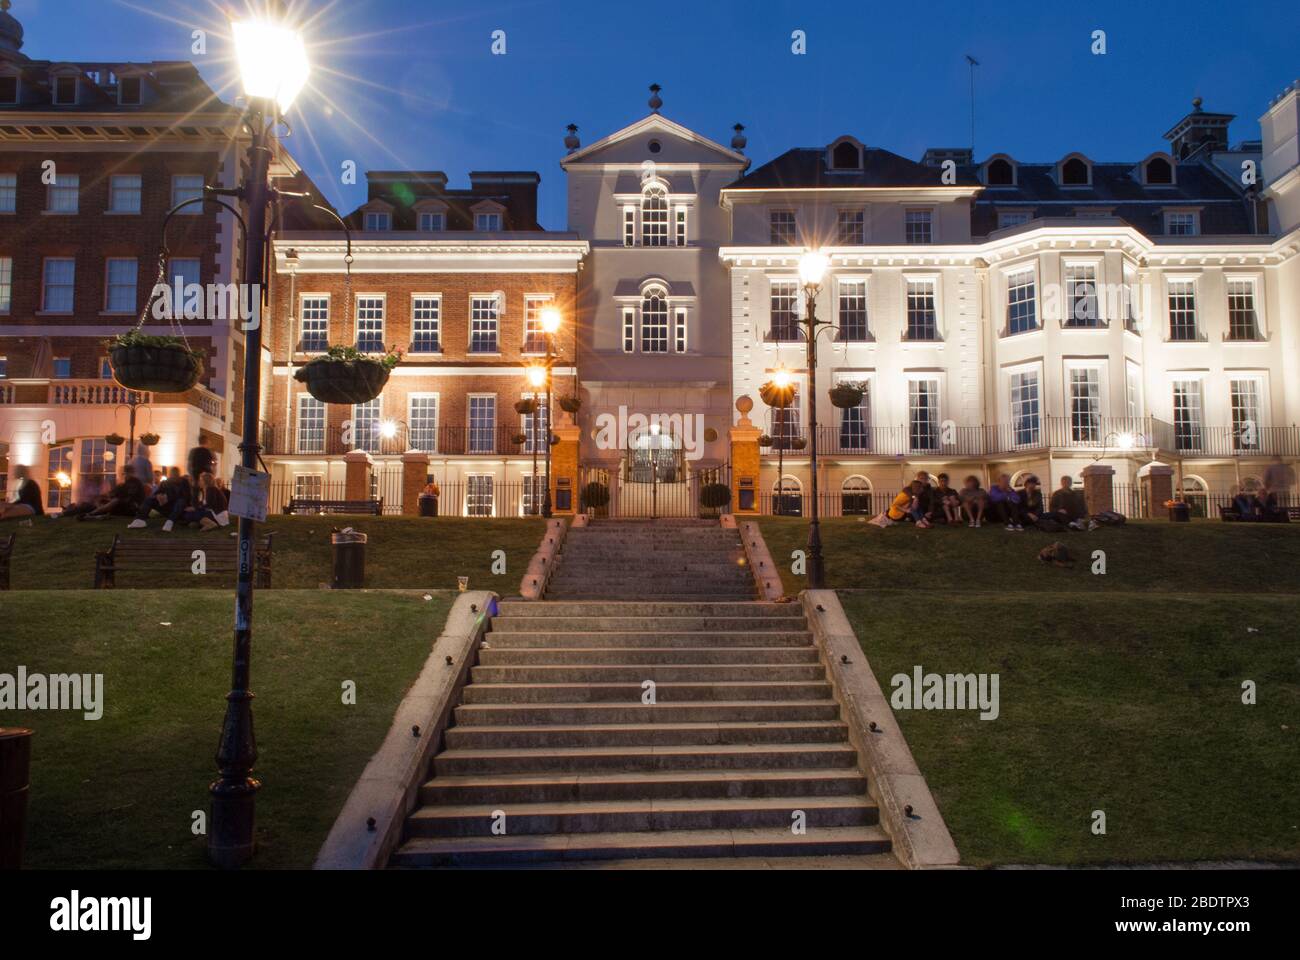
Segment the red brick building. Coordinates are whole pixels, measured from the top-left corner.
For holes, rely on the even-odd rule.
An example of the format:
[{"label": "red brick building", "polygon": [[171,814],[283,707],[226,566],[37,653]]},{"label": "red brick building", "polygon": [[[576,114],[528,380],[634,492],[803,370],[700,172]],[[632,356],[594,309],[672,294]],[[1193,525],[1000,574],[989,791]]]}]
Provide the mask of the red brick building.
[{"label": "red brick building", "polygon": [[[577,274],[589,246],[571,234],[544,232],[536,222],[537,173],[471,173],[469,189],[450,189],[442,172],[368,173],[369,200],[348,216],[354,261],[349,274],[345,262],[347,243],[343,230],[284,231],[276,238],[271,343],[274,383],[264,413],[264,455],[274,471],[274,504],[296,497],[344,498],[347,489],[345,456],[363,463],[367,495],[384,500],[386,513],[401,510],[404,464],[427,463],[427,474],[442,487],[442,513],[507,516],[531,512],[543,469],[533,470],[534,446],[541,459],[545,420],[538,419],[534,444],[534,420],[515,411],[515,402],[536,392],[525,379],[525,366],[545,356],[539,316],[547,306],[559,308],[565,324],[557,336],[556,393],[565,393],[574,375],[573,309]],[[313,399],[292,375],[313,356],[339,343],[370,352],[401,350],[403,355],[382,395],[368,405],[324,405]]]}]

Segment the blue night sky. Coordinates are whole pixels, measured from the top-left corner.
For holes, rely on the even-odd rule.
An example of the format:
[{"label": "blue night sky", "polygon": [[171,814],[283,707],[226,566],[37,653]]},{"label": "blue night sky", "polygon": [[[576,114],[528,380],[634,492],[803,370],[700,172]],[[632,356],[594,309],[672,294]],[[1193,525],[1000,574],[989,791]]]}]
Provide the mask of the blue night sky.
[{"label": "blue night sky", "polygon": [[[565,227],[562,139],[568,122],[578,123],[584,145],[645,115],[648,83],[662,84],[665,115],[725,144],[736,121],[746,123],[750,156],[759,164],[793,146],[820,145],[846,133],[916,160],[927,146],[966,145],[971,137],[967,53],[976,57],[976,156],[1002,150],[1023,160],[1053,160],[1076,148],[1098,160],[1136,160],[1165,145],[1161,136],[1200,94],[1207,110],[1237,114],[1232,139],[1254,139],[1267,102],[1300,75],[1300,2],[1054,2],[910,3],[699,0],[693,3],[577,2],[573,0],[297,0],[291,5],[314,18],[308,33],[314,65],[313,89],[294,109],[291,149],[332,201],[347,211],[364,201],[364,186],[341,186],[340,162],[355,159],[358,169],[445,169],[453,186],[466,186],[470,169],[532,169],[542,174],[540,218],[549,229]],[[15,0],[12,12],[26,28],[25,53],[34,58],[85,60],[195,59],[211,84],[230,90],[233,73],[218,0]],[[199,26],[211,30],[207,57],[190,57],[190,31]],[[1095,28],[1107,31],[1107,55],[1089,52]],[[490,55],[491,33],[506,31],[507,55]],[[807,55],[791,54],[791,31],[807,33]]]}]

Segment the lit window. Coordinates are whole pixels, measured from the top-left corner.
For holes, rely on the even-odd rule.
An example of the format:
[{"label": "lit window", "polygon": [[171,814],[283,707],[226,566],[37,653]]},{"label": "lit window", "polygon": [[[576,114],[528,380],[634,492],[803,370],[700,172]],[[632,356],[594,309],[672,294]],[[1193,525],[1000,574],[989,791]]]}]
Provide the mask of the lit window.
[{"label": "lit window", "polygon": [[1016,334],[1033,330],[1038,328],[1036,309],[1036,283],[1034,270],[1030,269],[1011,274],[1007,279],[1007,330],[1009,334]]},{"label": "lit window", "polygon": [[368,232],[384,232],[390,230],[391,222],[391,216],[388,212],[382,211],[367,211],[364,217],[364,230]]},{"label": "lit window", "polygon": [[1261,445],[1261,381],[1256,378],[1235,378],[1230,381],[1230,401],[1232,420],[1232,434],[1235,452],[1244,452],[1257,451]]},{"label": "lit window", "polygon": [[[173,208],[186,201],[199,200],[204,197],[204,177],[200,175],[173,175],[172,180],[172,194],[171,199]],[[202,213],[204,203],[190,203],[177,214],[196,216]]]},{"label": "lit window", "polygon": [[675,238],[674,243],[678,246],[685,246],[687,243],[687,211],[685,207],[678,207],[675,211]]},{"label": "lit window", "polygon": [[357,350],[364,352],[378,353],[384,351],[384,317],[385,307],[384,298],[380,296],[359,296],[356,301],[357,333]]},{"label": "lit window", "polygon": [[47,208],[49,212],[58,213],[77,213],[79,208],[79,175],[73,174],[57,174],[54,182],[49,185],[47,197]]},{"label": "lit window", "polygon": [[675,316],[675,344],[674,348],[677,353],[684,353],[687,349],[687,312],[685,308],[677,308]]},{"label": "lit window", "polygon": [[382,438],[381,425],[381,398],[377,397],[364,403],[354,404],[352,408],[353,448],[371,453],[380,452]]},{"label": "lit window", "polygon": [[301,299],[301,336],[299,349],[304,352],[323,352],[328,348],[329,300],[328,296],[312,295],[304,295]]},{"label": "lit window", "polygon": [[668,228],[669,208],[666,194],[661,187],[654,185],[645,191],[642,199],[641,212],[641,236],[643,246],[668,246]]},{"label": "lit window", "polygon": [[465,507],[467,516],[491,517],[494,512],[493,494],[494,488],[492,475],[474,474],[467,474],[466,479]]},{"label": "lit window", "polygon": [[294,490],[293,495],[295,499],[306,500],[323,500],[323,474],[315,474],[295,473],[294,478]]},{"label": "lit window", "polygon": [[140,175],[115,175],[110,178],[110,200],[109,211],[115,213],[140,213],[141,206],[142,179]]},{"label": "lit window", "polygon": [[71,258],[48,258],[44,260],[43,273],[42,311],[48,313],[72,313],[74,308],[75,260]]},{"label": "lit window", "polygon": [[548,297],[527,297],[525,302],[522,353],[541,354],[546,352],[546,338],[541,325],[541,312],[552,300]]},{"label": "lit window", "polygon": [[932,212],[928,210],[914,210],[906,210],[905,217],[905,241],[909,244],[928,244],[932,242]]},{"label": "lit window", "polygon": [[469,353],[499,353],[499,302],[496,296],[472,297],[471,302],[471,317]]},{"label": "lit window", "polygon": [[641,351],[647,353],[668,353],[669,333],[669,313],[667,300],[661,291],[652,291],[643,299],[641,311]]},{"label": "lit window", "polygon": [[137,284],[138,268],[136,258],[109,258],[106,265],[106,282],[105,311],[113,313],[134,313],[137,307]]},{"label": "lit window", "polygon": [[522,415],[522,431],[525,437],[522,453],[543,452],[545,448],[541,439],[549,435],[547,428],[548,420],[548,411],[544,402],[544,394],[524,393],[521,398],[537,400],[538,409],[534,414]]},{"label": "lit window", "polygon": [[440,313],[441,299],[436,296],[419,296],[412,299],[412,337],[411,348],[412,352],[427,353],[436,353],[441,351],[440,336]]}]

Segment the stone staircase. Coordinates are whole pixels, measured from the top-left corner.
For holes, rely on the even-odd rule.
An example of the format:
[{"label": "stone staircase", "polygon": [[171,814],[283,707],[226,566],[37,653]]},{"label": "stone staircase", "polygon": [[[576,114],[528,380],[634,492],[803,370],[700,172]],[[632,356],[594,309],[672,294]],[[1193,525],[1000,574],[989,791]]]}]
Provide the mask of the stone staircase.
[{"label": "stone staircase", "polygon": [[598,520],[586,526],[569,529],[545,595],[547,599],[752,600],[758,595],[737,530],[724,528],[716,521],[684,520]]},{"label": "stone staircase", "polygon": [[[724,557],[731,567],[740,544],[732,531],[710,532],[693,523],[631,532],[623,524],[570,530],[558,601],[501,601],[415,810],[407,819],[405,840],[390,859],[394,867],[522,865],[536,863],[742,857],[897,867],[863,774],[804,615],[799,605],[715,598],[753,596],[753,587],[706,569],[689,569],[703,556]],[[610,599],[631,572],[646,570],[645,558],[656,575],[622,595],[647,599]],[[795,811],[803,811],[806,831],[792,831]],[[683,583],[666,583],[659,577],[686,572]],[[645,703],[645,681],[653,681],[654,703]]]}]

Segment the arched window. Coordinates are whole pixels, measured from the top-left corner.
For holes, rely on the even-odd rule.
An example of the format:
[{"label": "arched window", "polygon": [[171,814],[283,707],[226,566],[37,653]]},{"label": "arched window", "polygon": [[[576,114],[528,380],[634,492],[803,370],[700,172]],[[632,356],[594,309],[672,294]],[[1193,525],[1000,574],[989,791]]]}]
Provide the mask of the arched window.
[{"label": "arched window", "polygon": [[1079,157],[1072,157],[1062,164],[1061,168],[1062,184],[1067,185],[1088,185],[1090,180],[1089,171],[1089,164]]},{"label": "arched window", "polygon": [[641,308],[641,351],[647,353],[668,353],[669,335],[669,308],[665,291],[658,288],[648,288],[643,296]]},{"label": "arched window", "polygon": [[780,516],[802,516],[803,506],[802,485],[798,478],[792,475],[785,475],[772,484],[772,514]]},{"label": "arched window", "polygon": [[1013,185],[1015,181],[1014,170],[1011,163],[1005,159],[999,158],[989,163],[986,169],[986,182],[990,185]]},{"label": "arched window", "polygon": [[857,144],[850,140],[845,140],[834,147],[832,154],[832,167],[837,170],[854,169],[861,169],[860,153]]},{"label": "arched window", "polygon": [[1025,478],[1036,475],[1034,471],[1026,469],[1017,472],[1013,475],[1011,483],[1013,488],[1018,489],[1023,489]]},{"label": "arched window", "polygon": [[647,246],[667,246],[669,234],[669,208],[667,196],[662,186],[652,183],[643,193],[641,210],[642,222],[642,245]]},{"label": "arched window", "polygon": [[1145,170],[1145,177],[1147,184],[1163,185],[1173,184],[1173,170],[1171,164],[1162,157],[1155,157],[1147,162]]},{"label": "arched window", "polygon": [[841,487],[841,501],[842,515],[873,515],[872,502],[872,488],[870,482],[866,477],[859,475],[853,475],[844,480]]},{"label": "arched window", "polygon": [[1182,497],[1189,505],[1191,515],[1195,517],[1204,517],[1208,515],[1208,484],[1200,477],[1193,475],[1185,475],[1182,481],[1181,491]]}]

